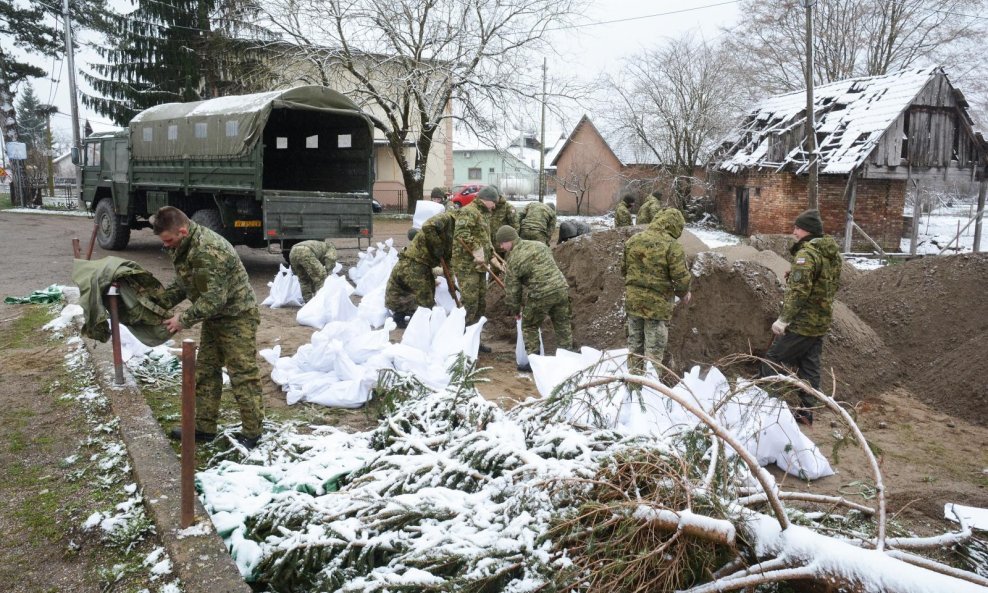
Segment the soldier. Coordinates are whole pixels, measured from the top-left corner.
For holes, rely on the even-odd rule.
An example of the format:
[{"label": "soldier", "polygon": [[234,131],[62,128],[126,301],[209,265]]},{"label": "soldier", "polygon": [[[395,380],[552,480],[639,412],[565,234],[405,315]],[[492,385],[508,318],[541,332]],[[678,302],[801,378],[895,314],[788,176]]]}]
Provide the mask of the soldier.
[{"label": "soldier", "polygon": [[653,220],[662,209],[660,201],[662,194],[658,191],[654,191],[646,200],[639,209],[636,221],[636,225],[649,224]]},{"label": "soldier", "polygon": [[291,249],[289,255],[289,262],[292,269],[299,281],[304,302],[310,301],[316,292],[322,287],[325,280],[335,267],[337,259],[337,251],[334,244],[328,240],[323,241],[315,240],[308,240],[295,244]]},{"label": "soldier", "polygon": [[[489,227],[490,213],[495,205],[489,194],[482,194],[459,210],[455,221],[452,266],[459,286],[462,304],[466,311],[466,324],[477,323],[486,310],[486,275],[490,258],[493,251]],[[491,352],[490,348],[482,343],[480,347],[480,352]]]},{"label": "soldier", "polygon": [[[501,226],[506,225],[513,227],[517,232],[519,225],[519,221],[517,212],[513,205],[508,203],[504,196],[499,194],[497,186],[487,186],[481,190],[480,194],[492,196],[495,201],[495,205],[491,213],[489,229],[492,237]],[[503,256],[503,254],[495,243],[494,247],[496,252]],[[484,192],[489,189],[487,193]]]},{"label": "soldier", "polygon": [[684,251],[677,241],[685,225],[685,219],[679,209],[667,208],[659,213],[646,230],[631,237],[626,241],[622,263],[622,274],[625,279],[625,289],[629,347],[628,368],[632,374],[643,374],[645,370],[643,355],[661,364],[668,337],[667,321],[671,318],[675,304],[673,297],[679,297],[685,305],[691,300],[690,288],[692,277],[688,269]]},{"label": "soldier", "polygon": [[587,222],[572,220],[563,221],[559,226],[559,230],[557,244],[561,244],[574,238],[591,232],[591,227]]},{"label": "soldier", "polygon": [[416,307],[431,308],[435,306],[435,275],[433,269],[449,262],[451,258],[453,237],[456,215],[452,212],[444,212],[428,218],[417,233],[412,229],[409,233],[412,242],[399,253],[399,258],[389,277],[385,294],[385,306],[392,312],[394,321],[401,328],[407,327],[407,318],[413,314]]},{"label": "soldier", "polygon": [[551,203],[533,202],[528,204],[519,217],[519,234],[522,239],[539,241],[548,245],[556,224],[556,214],[555,205]]},{"label": "soldier", "polygon": [[[521,239],[513,227],[505,225],[497,230],[495,238],[498,245],[508,253],[505,283],[505,302],[510,314],[521,317],[524,342],[528,353],[535,354],[539,352],[539,330],[546,316],[551,319],[556,336],[558,347],[571,350],[573,346],[569,289],[566,279],[556,264],[548,246],[541,242]],[[530,365],[518,365],[518,371],[531,372]],[[526,289],[526,298],[522,315],[522,289]]]},{"label": "soldier", "polygon": [[[809,383],[815,389],[820,390],[820,359],[824,337],[829,329],[833,314],[833,300],[838,287],[842,264],[839,247],[832,237],[824,234],[823,224],[819,212],[811,209],[803,212],[795,219],[793,234],[797,241],[790,251],[795,257],[788,277],[781,314],[771,327],[775,338],[765,357],[772,363],[797,367],[797,376]],[[793,414],[798,423],[810,426],[813,422],[813,414],[809,409],[815,402],[815,398],[801,392],[800,397],[803,408],[794,410]],[[762,362],[759,376],[764,377],[778,374],[771,364]]]},{"label": "soldier", "polygon": [[629,209],[634,203],[635,199],[633,195],[629,193],[624,195],[622,201],[619,202],[615,208],[614,221],[614,227],[617,228],[629,226],[632,226],[632,217]]},{"label": "soldier", "polygon": [[[168,310],[188,298],[193,304],[185,311],[162,322],[170,332],[175,333],[202,321],[200,343],[196,363],[196,441],[210,441],[215,438],[223,383],[222,370],[225,366],[230,377],[231,390],[239,408],[242,428],[236,439],[247,448],[255,448],[261,435],[263,417],[259,368],[256,359],[256,334],[260,319],[256,299],[244,266],[230,243],[218,234],[189,220],[183,212],[168,205],[158,210],[151,221],[153,229],[170,255],[177,275],[174,282],[166,288],[160,304]],[[172,429],[170,437],[181,440],[181,429]]]}]

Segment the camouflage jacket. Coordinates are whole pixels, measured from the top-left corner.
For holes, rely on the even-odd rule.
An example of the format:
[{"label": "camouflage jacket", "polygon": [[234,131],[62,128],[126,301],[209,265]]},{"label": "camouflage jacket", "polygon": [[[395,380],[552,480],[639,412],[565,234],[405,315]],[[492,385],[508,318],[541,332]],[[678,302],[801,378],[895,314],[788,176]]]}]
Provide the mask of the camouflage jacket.
[{"label": "camouflage jacket", "polygon": [[515,208],[501,197],[496,203],[495,208],[491,211],[489,230],[492,238],[496,233],[497,229],[505,225],[513,227],[517,231],[519,228],[519,221],[518,214]]},{"label": "camouflage jacket", "polygon": [[637,215],[636,224],[640,225],[645,224],[650,224],[662,209],[662,207],[657,198],[650,196],[640,208]]},{"label": "camouflage jacket", "polygon": [[432,268],[440,265],[440,258],[450,263],[452,252],[453,240],[456,217],[453,210],[434,215],[424,222],[421,229],[415,236],[410,245],[404,248],[399,256],[415,261]]},{"label": "camouflage jacket", "polygon": [[176,248],[168,250],[176,273],[176,279],[166,289],[161,301],[165,308],[170,309],[187,298],[194,304],[180,316],[180,322],[187,328],[205,319],[236,316],[245,312],[257,310],[256,298],[244,266],[232,245],[225,239],[211,230],[189,221],[189,234]]},{"label": "camouflage jacket", "polygon": [[294,247],[304,247],[310,250],[316,258],[320,260],[327,269],[328,272],[331,272],[337,261],[338,257],[336,248],[334,244],[328,240],[324,241],[316,240],[308,240],[297,243]]},{"label": "camouflage jacket", "polygon": [[542,242],[520,239],[515,241],[513,246],[507,257],[507,272],[505,278],[505,303],[510,313],[515,315],[520,311],[523,287],[527,288],[527,301],[537,301],[559,294],[567,294],[569,289],[566,279],[554,261],[550,248]]},{"label": "camouflage jacket", "polygon": [[652,222],[646,230],[631,237],[626,241],[622,263],[622,274],[625,278],[626,314],[656,320],[667,320],[671,318],[674,306],[673,295],[683,297],[690,289],[692,277],[688,269],[684,251],[677,241],[682,232],[685,222],[683,215],[677,208],[667,208]]},{"label": "camouflage jacket", "polygon": [[632,225],[632,219],[630,211],[624,201],[619,201],[615,208],[614,219],[614,227],[617,228],[624,227]]},{"label": "camouflage jacket", "polygon": [[556,212],[546,204],[539,202],[533,202],[527,205],[519,217],[519,234],[525,237],[537,237],[532,240],[540,240],[548,244],[556,225]]},{"label": "camouflage jacket", "polygon": [[489,261],[493,248],[491,241],[489,223],[490,211],[484,206],[482,201],[475,199],[469,204],[459,210],[456,216],[453,238],[452,257],[453,265],[461,270],[473,270],[474,266],[472,252],[479,248],[484,250],[485,260]]},{"label": "camouflage jacket", "polygon": [[826,334],[831,324],[833,313],[833,300],[838,288],[842,265],[839,247],[833,238],[829,235],[821,237],[806,238],[796,244],[792,249],[794,260],[787,282],[782,311],[779,318],[784,322],[789,323],[788,330],[799,335],[810,336],[822,336]]}]

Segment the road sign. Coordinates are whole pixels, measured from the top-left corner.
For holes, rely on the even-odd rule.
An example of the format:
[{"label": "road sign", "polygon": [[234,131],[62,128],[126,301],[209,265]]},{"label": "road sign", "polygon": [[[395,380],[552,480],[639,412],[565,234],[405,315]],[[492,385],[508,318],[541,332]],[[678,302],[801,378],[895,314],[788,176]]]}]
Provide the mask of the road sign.
[{"label": "road sign", "polygon": [[21,142],[6,142],[6,148],[7,156],[12,160],[26,160],[27,157],[26,144]]}]

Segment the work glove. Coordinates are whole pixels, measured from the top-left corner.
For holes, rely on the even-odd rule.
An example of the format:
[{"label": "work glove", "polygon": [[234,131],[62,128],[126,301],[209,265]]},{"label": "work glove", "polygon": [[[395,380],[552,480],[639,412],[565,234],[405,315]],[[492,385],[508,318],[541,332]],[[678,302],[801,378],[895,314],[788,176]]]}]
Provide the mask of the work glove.
[{"label": "work glove", "polygon": [[438,266],[433,268],[432,269],[432,273],[435,278],[439,278],[444,276],[444,272],[442,268],[443,267]]},{"label": "work glove", "polygon": [[483,248],[478,248],[471,253],[475,265],[477,270],[482,272],[487,270],[487,265],[485,257]]},{"label": "work glove", "polygon": [[789,324],[788,322],[785,322],[778,318],[772,325],[771,329],[774,335],[780,336],[784,334]]},{"label": "work glove", "polygon": [[491,266],[497,270],[502,272],[506,271],[500,259],[494,257],[491,261]]},{"label": "work glove", "polygon": [[682,299],[681,302],[684,306],[689,304],[690,303],[692,298],[692,294],[690,290]]}]

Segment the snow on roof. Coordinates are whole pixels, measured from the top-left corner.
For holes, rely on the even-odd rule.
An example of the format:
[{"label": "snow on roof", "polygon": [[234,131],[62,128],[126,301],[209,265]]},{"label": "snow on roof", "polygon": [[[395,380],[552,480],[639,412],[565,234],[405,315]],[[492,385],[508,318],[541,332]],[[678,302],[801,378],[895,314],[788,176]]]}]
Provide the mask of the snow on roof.
[{"label": "snow on roof", "polygon": [[[880,76],[853,78],[822,85],[814,89],[814,114],[818,136],[824,136],[819,143],[820,174],[848,174],[866,159],[889,127],[909,105],[932,78],[943,71],[940,66],[922,68],[912,68]],[[769,98],[761,102],[725,140],[732,145],[718,168],[732,172],[754,167],[767,167],[779,169],[792,164],[800,174],[808,165],[806,154],[801,145],[784,156],[784,162],[768,162],[770,145],[786,132],[805,125],[805,90]]]}]

